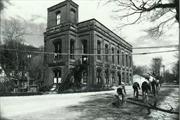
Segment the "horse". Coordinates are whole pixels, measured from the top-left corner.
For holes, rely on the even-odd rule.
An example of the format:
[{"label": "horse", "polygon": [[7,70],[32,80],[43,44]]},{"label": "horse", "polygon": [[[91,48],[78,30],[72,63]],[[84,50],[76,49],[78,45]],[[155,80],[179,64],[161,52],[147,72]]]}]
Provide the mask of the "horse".
[{"label": "horse", "polygon": [[150,91],[150,85],[148,81],[144,81],[142,84],[141,89],[142,87],[142,93],[143,101],[147,102],[148,100],[148,94]]},{"label": "horse", "polygon": [[134,98],[135,96],[138,100],[139,92],[138,90],[140,89],[140,86],[138,82],[134,82],[132,88],[133,86],[134,92]]}]

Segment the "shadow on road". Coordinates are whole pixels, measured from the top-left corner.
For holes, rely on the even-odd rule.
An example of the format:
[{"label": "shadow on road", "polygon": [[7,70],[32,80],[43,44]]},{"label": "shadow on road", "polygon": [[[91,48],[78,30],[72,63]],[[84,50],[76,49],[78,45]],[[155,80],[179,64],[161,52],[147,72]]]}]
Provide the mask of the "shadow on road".
[{"label": "shadow on road", "polygon": [[[122,105],[118,108],[112,106],[113,95],[109,93],[110,94],[92,95],[87,102],[83,102],[79,105],[66,108],[70,111],[77,111],[82,113],[80,117],[77,119],[82,120],[121,120],[129,120],[150,119],[154,119],[153,117],[147,114],[147,109],[140,106],[135,105],[128,103]],[[168,88],[160,91],[161,92],[159,95],[159,100],[157,100],[162,102],[165,98],[165,97],[170,95],[175,90],[172,88]],[[176,116],[172,119],[174,119],[178,118],[178,116]],[[178,109],[178,105],[177,108],[175,109]],[[160,103],[159,101],[158,103]]]}]

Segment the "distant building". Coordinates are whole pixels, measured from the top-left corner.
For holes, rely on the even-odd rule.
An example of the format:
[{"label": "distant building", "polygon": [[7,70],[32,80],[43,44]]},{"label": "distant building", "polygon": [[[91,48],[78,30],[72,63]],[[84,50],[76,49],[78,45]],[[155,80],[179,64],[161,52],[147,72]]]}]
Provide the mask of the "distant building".
[{"label": "distant building", "polygon": [[70,69],[74,67],[76,60],[80,59],[82,63],[83,62],[87,62],[87,68],[82,74],[82,82],[88,86],[100,85],[101,86],[110,86],[119,84],[122,81],[128,84],[132,79],[132,45],[131,45],[123,39],[114,33],[105,26],[95,19],[91,19],[83,22],[78,23],[78,5],[71,0],[67,0],[60,3],[49,8],[48,7],[47,28],[44,34],[45,53],[49,53],[45,55],[45,64],[48,68],[45,70],[44,83],[46,85],[50,85],[54,84],[59,83],[66,80]]}]

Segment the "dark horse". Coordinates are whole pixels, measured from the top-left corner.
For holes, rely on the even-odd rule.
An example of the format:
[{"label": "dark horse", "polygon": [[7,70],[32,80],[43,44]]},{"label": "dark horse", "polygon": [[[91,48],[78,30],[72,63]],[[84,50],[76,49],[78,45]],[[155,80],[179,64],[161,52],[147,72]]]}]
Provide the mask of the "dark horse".
[{"label": "dark horse", "polygon": [[140,86],[138,82],[134,82],[132,87],[133,87],[134,91],[134,95],[138,100]]},{"label": "dark horse", "polygon": [[142,91],[143,101],[144,99],[147,103],[148,97],[147,95],[150,91],[150,84],[146,81],[145,80],[142,84],[141,89],[142,87]]}]

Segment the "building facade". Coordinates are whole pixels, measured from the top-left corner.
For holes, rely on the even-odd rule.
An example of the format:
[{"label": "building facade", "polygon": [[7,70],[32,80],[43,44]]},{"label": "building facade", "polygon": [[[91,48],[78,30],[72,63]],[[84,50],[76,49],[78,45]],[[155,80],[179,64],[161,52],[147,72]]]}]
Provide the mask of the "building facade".
[{"label": "building facade", "polygon": [[50,85],[58,83],[65,81],[71,68],[75,66],[77,60],[84,62],[85,60],[87,68],[82,73],[82,82],[88,86],[110,86],[119,84],[122,81],[129,84],[132,79],[132,47],[130,44],[114,33],[105,26],[95,19],[91,19],[83,22],[78,23],[78,5],[71,0],[67,0],[49,8],[48,9],[48,13],[47,28],[44,34],[45,54],[45,65],[47,69],[45,70],[44,83],[46,85]]}]

